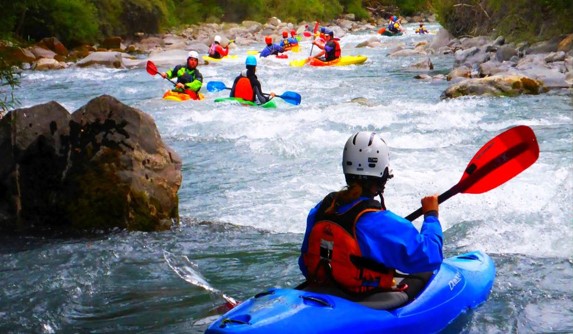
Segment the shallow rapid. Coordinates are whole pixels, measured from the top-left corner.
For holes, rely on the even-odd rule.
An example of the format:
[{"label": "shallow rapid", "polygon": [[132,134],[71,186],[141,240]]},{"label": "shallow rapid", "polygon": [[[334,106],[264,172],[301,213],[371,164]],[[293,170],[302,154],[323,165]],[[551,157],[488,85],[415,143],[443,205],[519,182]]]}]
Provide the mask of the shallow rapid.
[{"label": "shallow rapid", "polygon": [[[256,70],[266,92],[296,91],[303,97],[298,107],[279,100],[277,109],[273,110],[212,102],[215,98],[229,95],[227,90],[215,93],[204,91],[205,101],[174,102],[161,100],[164,91],[171,87],[168,82],[141,69],[72,68],[46,72],[24,71],[21,87],[15,91],[22,108],[54,100],[72,112],[99,95],[108,94],[153,116],[164,141],[183,157],[183,183],[179,193],[181,223],[166,233],[118,232],[77,239],[0,236],[0,333],[152,332],[157,333],[202,333],[217,314],[216,307],[224,303],[220,295],[183,280],[164,259],[164,250],[192,262],[187,271],[198,273],[214,288],[241,301],[269,287],[294,287],[303,280],[296,261],[308,211],[328,193],[345,185],[340,162],[342,147],[350,134],[364,129],[379,132],[391,148],[390,162],[395,176],[387,185],[385,196],[388,209],[405,216],[418,208],[422,195],[443,192],[458,182],[468,162],[485,142],[514,125],[529,125],[536,133],[541,151],[539,160],[524,172],[498,188],[480,195],[460,194],[440,205],[440,219],[445,232],[445,255],[449,256],[471,250],[483,250],[494,258],[498,274],[489,300],[448,327],[444,333],[573,333],[573,184],[573,99],[562,92],[511,98],[475,97],[439,100],[449,82],[416,80],[407,66],[424,58],[416,57],[391,58],[386,56],[392,48],[431,39],[433,35],[415,36],[412,25],[403,37],[380,37],[383,47],[368,49],[354,47],[376,33],[348,34],[341,39],[344,54],[362,54],[370,57],[364,65],[322,68],[288,66],[288,61],[309,56],[310,45],[304,41],[301,53],[289,55],[289,59],[261,59]],[[206,81],[224,81],[229,87],[242,68],[249,49],[262,49],[262,44],[234,51],[239,59],[199,67]],[[430,74],[447,73],[453,67],[452,55],[430,55],[435,68]],[[430,32],[439,27],[428,25]]]}]

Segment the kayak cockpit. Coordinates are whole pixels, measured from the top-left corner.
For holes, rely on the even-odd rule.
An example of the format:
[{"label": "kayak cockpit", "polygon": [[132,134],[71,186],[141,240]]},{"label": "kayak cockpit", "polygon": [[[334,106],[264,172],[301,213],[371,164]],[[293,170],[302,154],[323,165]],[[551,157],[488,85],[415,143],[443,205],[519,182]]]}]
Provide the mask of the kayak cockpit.
[{"label": "kayak cockpit", "polygon": [[398,278],[397,283],[407,288],[401,291],[384,291],[371,293],[364,295],[356,295],[350,294],[335,286],[314,286],[306,282],[298,286],[297,289],[308,292],[326,294],[346,299],[370,308],[378,310],[389,310],[404,306],[416,298],[427,285],[434,273],[431,272],[409,275],[403,278]]}]

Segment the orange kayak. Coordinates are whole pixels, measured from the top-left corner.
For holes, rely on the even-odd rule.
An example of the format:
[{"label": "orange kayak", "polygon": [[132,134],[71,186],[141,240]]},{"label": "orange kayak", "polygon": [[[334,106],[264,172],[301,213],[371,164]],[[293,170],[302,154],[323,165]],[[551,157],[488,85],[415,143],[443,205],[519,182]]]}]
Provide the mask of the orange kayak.
[{"label": "orange kayak", "polygon": [[177,92],[175,91],[169,90],[164,93],[163,98],[165,100],[175,101],[182,102],[180,101],[195,100],[202,100],[204,99],[204,95],[200,93],[195,95],[196,96],[192,96],[186,93]]}]

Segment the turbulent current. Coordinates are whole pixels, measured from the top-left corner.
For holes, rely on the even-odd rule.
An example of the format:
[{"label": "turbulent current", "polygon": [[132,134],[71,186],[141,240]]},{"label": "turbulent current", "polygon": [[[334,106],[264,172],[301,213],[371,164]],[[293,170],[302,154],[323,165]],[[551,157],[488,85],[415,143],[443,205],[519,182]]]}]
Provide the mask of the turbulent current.
[{"label": "turbulent current", "polygon": [[[116,232],[78,239],[0,236],[0,332],[5,333],[201,333],[207,328],[223,301],[222,293],[241,301],[269,287],[292,287],[303,281],[296,262],[308,211],[328,193],[345,185],[340,162],[345,139],[358,130],[378,131],[390,146],[390,162],[395,176],[387,185],[385,196],[388,209],[405,216],[418,208],[423,195],[443,192],[458,182],[467,164],[483,144],[506,129],[518,125],[528,125],[536,132],[541,152],[537,162],[517,177],[489,192],[477,195],[459,194],[440,205],[440,220],[445,231],[444,250],[447,256],[478,249],[486,252],[496,261],[497,277],[489,300],[474,311],[465,314],[448,327],[445,333],[573,333],[573,99],[563,92],[511,98],[475,97],[441,100],[440,95],[450,83],[441,80],[419,81],[407,67],[424,57],[387,57],[388,51],[400,45],[411,46],[432,36],[417,36],[410,31],[401,37],[380,37],[383,47],[362,49],[354,46],[376,34],[347,34],[341,40],[344,55],[362,54],[369,57],[364,65],[322,68],[288,66],[288,61],[307,56],[311,45],[303,41],[301,53],[289,55],[290,59],[261,59],[256,70],[265,92],[296,91],[303,97],[298,107],[279,100],[277,109],[266,109],[212,102],[215,98],[229,95],[227,90],[215,93],[204,91],[205,101],[175,102],[161,100],[162,93],[171,87],[167,81],[139,69],[72,68],[45,72],[25,71],[16,94],[23,108],[54,100],[73,112],[93,98],[106,93],[153,116],[163,140],[183,157],[183,183],[179,193],[181,223],[165,233]],[[232,50],[239,58],[199,67],[207,81],[223,81],[228,87],[243,68],[248,48]],[[430,55],[435,68],[430,74],[445,74],[453,67],[452,55]],[[262,49],[262,43],[249,49]]]}]

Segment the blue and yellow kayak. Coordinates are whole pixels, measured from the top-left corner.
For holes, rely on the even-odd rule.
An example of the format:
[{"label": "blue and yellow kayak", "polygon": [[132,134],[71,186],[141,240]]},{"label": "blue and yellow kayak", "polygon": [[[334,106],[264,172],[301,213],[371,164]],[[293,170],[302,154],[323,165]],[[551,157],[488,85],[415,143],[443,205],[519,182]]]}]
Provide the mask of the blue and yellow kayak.
[{"label": "blue and yellow kayak", "polygon": [[206,334],[264,333],[283,334],[297,333],[301,334],[310,333],[435,333],[441,331],[459,316],[485,302],[489,296],[495,277],[495,266],[491,258],[483,252],[474,251],[446,259],[438,270],[433,273],[429,281],[412,301],[397,304],[391,299],[396,299],[396,295],[405,292],[382,292],[367,297],[367,301],[352,301],[334,293],[317,292],[312,290],[275,288],[262,292],[240,304],[223,315],[208,327]]},{"label": "blue and yellow kayak", "polygon": [[267,102],[263,104],[258,104],[254,102],[245,100],[240,98],[230,97],[220,97],[222,98],[217,98],[213,101],[216,102],[234,102],[247,106],[253,106],[265,108],[275,108],[277,107],[275,99],[272,99]]}]

